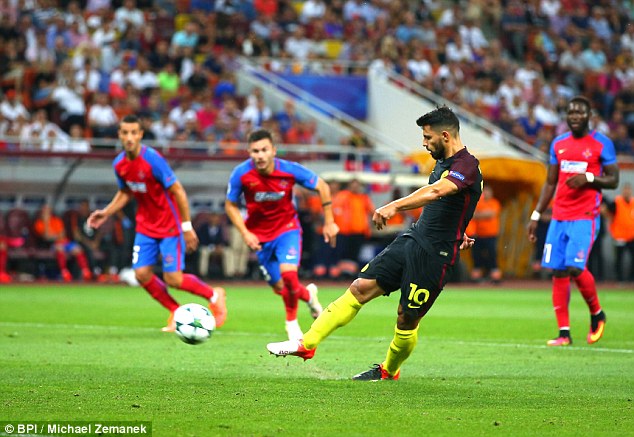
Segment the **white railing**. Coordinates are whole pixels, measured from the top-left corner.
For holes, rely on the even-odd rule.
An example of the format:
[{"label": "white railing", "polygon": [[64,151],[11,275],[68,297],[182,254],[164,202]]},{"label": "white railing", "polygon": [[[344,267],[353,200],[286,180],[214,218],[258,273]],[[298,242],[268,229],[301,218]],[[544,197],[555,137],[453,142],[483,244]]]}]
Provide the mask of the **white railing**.
[{"label": "white railing", "polygon": [[274,87],[280,90],[300,104],[315,108],[314,113],[316,117],[325,116],[340,125],[347,125],[355,128],[362,132],[378,148],[389,149],[403,154],[407,154],[411,151],[409,146],[398,142],[381,132],[347,114],[333,106],[298,87],[265,69],[258,63],[253,63],[251,58],[241,58],[242,72],[260,78],[261,83]]}]

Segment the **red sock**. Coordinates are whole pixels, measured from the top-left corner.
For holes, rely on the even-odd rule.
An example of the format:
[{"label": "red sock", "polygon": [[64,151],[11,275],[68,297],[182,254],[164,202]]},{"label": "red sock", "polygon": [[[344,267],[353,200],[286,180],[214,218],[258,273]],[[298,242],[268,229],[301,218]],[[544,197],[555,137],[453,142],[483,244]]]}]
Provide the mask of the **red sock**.
[{"label": "red sock", "polygon": [[82,271],[88,269],[89,269],[88,262],[86,256],[84,252],[80,252],[76,255],[76,259],[77,263]]},{"label": "red sock", "polygon": [[175,311],[179,306],[179,305],[174,299],[168,292],[167,287],[163,281],[159,279],[156,275],[153,275],[151,279],[146,283],[142,285],[145,290],[156,300],[163,306],[171,312]]},{"label": "red sock", "polygon": [[208,300],[213,296],[213,289],[193,274],[183,274],[183,277],[181,285],[179,289],[186,291],[205,298]]},{"label": "red sock", "polygon": [[8,258],[7,253],[7,249],[5,248],[0,248],[0,273],[6,273],[7,260]]},{"label": "red sock", "polygon": [[592,315],[598,314],[601,310],[601,308],[596,288],[595,280],[591,272],[586,269],[578,276],[573,278],[577,286],[588,306]]},{"label": "red sock", "polygon": [[63,250],[56,250],[56,258],[58,265],[59,269],[63,271],[67,269],[67,261],[66,256]]},{"label": "red sock", "polygon": [[559,329],[570,329],[569,314],[569,308],[568,308],[570,297],[570,277],[565,277],[561,278],[557,277],[553,277],[552,301]]},{"label": "red sock", "polygon": [[281,292],[275,294],[280,294],[284,302],[286,314],[286,320],[288,321],[297,320],[298,301],[297,294],[289,292],[288,288],[284,287]]},{"label": "red sock", "polygon": [[298,277],[298,273],[295,271],[288,271],[281,274],[285,287],[293,292],[297,295],[297,298],[303,301],[308,302],[310,298],[310,294],[303,284],[301,284]]}]

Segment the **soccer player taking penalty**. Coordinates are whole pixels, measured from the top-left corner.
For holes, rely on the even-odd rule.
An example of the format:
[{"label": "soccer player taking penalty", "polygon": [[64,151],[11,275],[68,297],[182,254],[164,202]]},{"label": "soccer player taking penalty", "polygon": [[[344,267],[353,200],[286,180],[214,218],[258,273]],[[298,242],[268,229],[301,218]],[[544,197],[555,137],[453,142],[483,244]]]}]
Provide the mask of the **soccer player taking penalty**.
[{"label": "soccer player taking penalty", "polygon": [[[88,218],[88,225],[97,229],[111,216],[121,209],[134,197],[137,203],[136,230],[132,260],[136,278],[143,288],[156,300],[170,312],[167,324],[162,331],[171,332],[176,329],[172,314],[180,306],[169,293],[168,286],[193,293],[206,299],[219,328],[224,324],[226,317],[225,290],[219,287],[212,288],[194,275],[183,273],[186,252],[195,250],[198,245],[198,238],[192,226],[187,196],[184,188],[165,159],[153,148],[142,144],[143,131],[138,116],[128,114],[120,123],[118,134],[124,149],[114,160],[113,165],[119,189],[109,204],[103,209],[94,211]],[[164,282],[153,273],[153,266],[161,256]]]},{"label": "soccer player taking penalty", "polygon": [[442,290],[450,273],[459,260],[459,250],[471,247],[475,241],[464,233],[473,215],[477,203],[481,195],[483,182],[478,160],[470,154],[460,139],[458,118],[449,107],[442,106],[420,117],[416,122],[422,129],[423,145],[437,162],[429,178],[429,185],[420,188],[407,196],[395,200],[377,209],[372,219],[377,229],[381,230],[396,212],[425,207],[417,222],[365,266],[343,295],[329,305],[315,321],[302,339],[267,344],[268,351],[277,356],[294,355],[306,360],[313,357],[318,345],[336,329],[349,323],[367,302],[401,289],[394,337],[389,346],[385,360],[366,371],[354,376],[353,380],[394,380],[399,378],[401,365],[410,356],[417,342],[419,322],[430,309]]}]

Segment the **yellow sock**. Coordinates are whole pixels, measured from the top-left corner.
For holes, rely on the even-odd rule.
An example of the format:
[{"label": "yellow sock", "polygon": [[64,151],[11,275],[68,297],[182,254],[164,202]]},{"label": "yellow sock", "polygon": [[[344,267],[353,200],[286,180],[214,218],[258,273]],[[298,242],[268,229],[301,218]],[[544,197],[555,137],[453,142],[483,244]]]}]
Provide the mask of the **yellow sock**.
[{"label": "yellow sock", "polygon": [[387,353],[386,359],[382,365],[387,372],[389,374],[393,376],[397,374],[402,364],[410,355],[416,345],[418,337],[418,327],[413,330],[400,330],[395,327],[395,333]]},{"label": "yellow sock", "polygon": [[308,349],[313,349],[324,339],[336,329],[349,323],[356,315],[362,306],[348,288],[343,295],[326,307],[322,313],[313,323],[310,329],[304,334],[303,341],[304,346]]}]

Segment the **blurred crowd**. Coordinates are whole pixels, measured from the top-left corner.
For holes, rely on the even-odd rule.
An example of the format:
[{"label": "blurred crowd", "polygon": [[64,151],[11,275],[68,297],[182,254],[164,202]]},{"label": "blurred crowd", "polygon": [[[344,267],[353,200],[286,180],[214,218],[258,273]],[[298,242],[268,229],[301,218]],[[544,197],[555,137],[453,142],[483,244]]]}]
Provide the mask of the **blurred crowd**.
[{"label": "blurred crowd", "polygon": [[313,122],[297,117],[291,100],[279,114],[272,111],[259,93],[241,97],[236,92],[235,75],[238,55],[267,60],[266,67],[276,72],[319,73],[326,62],[337,63],[341,74],[364,74],[368,70],[399,73],[461,106],[485,117],[505,130],[545,150],[553,135],[566,128],[562,115],[566,100],[579,92],[590,97],[596,109],[592,125],[613,137],[619,154],[633,156],[634,118],[634,28],[630,23],[634,9],[632,2],[611,0],[472,0],[468,1],[344,0],[177,0],[5,0],[0,5],[0,73],[3,95],[0,105],[0,136],[41,138],[45,149],[82,151],[87,147],[83,137],[113,137],[119,119],[132,112],[143,115],[148,139],[164,142],[175,140],[222,142],[229,149],[239,143],[250,129],[261,126],[274,131],[281,143],[314,144],[320,141]]}]

